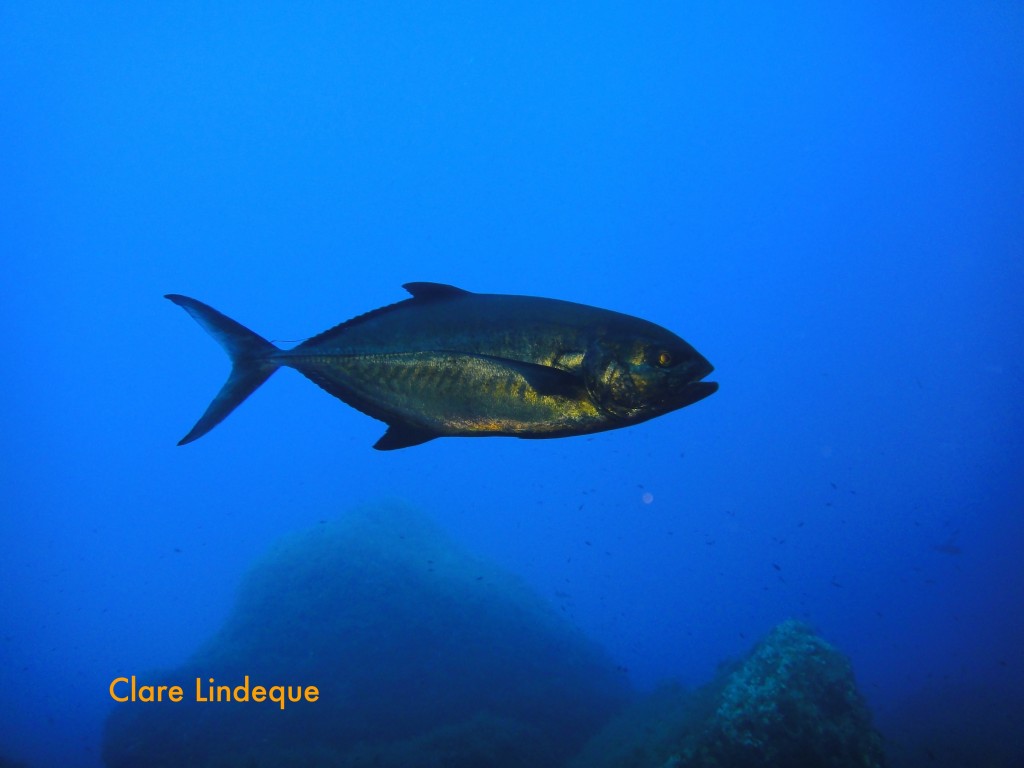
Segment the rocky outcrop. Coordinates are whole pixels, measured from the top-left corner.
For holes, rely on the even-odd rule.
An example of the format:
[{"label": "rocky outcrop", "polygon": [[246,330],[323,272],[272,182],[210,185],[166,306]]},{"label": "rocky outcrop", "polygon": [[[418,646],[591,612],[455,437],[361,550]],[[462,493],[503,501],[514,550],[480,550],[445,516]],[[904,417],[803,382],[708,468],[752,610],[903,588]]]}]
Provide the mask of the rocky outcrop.
[{"label": "rocky outcrop", "polygon": [[881,768],[885,763],[880,737],[872,726],[870,715],[856,687],[848,659],[800,622],[788,621],[775,628],[743,660],[723,667],[714,681],[693,694],[669,685],[618,716],[571,765],[578,768]]},{"label": "rocky outcrop", "polygon": [[[149,677],[150,681],[184,684],[186,700],[180,703],[120,703],[107,723],[103,757],[111,768],[178,766],[420,766],[551,766],[563,764],[624,702],[629,691],[623,673],[550,606],[509,573],[460,549],[426,517],[403,506],[366,509],[285,541],[254,567],[243,583],[233,613],[221,631],[182,668]],[[238,686],[247,674],[252,684],[317,685],[318,701],[288,703],[283,710],[270,702],[194,702],[194,678]]]}]

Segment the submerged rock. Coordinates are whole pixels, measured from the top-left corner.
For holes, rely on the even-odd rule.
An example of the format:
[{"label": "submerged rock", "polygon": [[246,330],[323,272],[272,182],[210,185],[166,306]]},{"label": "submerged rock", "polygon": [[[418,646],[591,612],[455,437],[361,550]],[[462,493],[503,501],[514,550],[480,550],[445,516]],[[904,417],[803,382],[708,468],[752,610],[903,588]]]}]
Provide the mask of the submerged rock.
[{"label": "submerged rock", "polygon": [[[178,766],[450,766],[540,766],[561,764],[624,703],[629,691],[626,679],[600,651],[514,576],[461,550],[424,516],[400,505],[368,509],[285,540],[255,566],[243,582],[234,611],[221,631],[182,668],[147,678],[150,682],[182,684],[186,700],[179,703],[120,703],[107,722],[103,757],[111,768]],[[252,685],[316,685],[318,701],[287,703],[283,710],[268,702],[195,702],[195,677],[235,687],[248,675]]]},{"label": "submerged rock", "polygon": [[669,685],[617,717],[572,764],[576,768],[846,768],[880,768],[885,764],[881,740],[871,724],[870,715],[856,687],[848,659],[803,624],[790,619],[777,627],[741,661],[724,667],[714,681],[693,694]]},{"label": "submerged rock", "polygon": [[809,768],[874,768],[884,763],[881,739],[872,727],[870,714],[856,686],[848,659],[803,624],[790,620],[776,627],[724,681],[715,711],[693,749],[678,765],[751,767],[802,766]]}]

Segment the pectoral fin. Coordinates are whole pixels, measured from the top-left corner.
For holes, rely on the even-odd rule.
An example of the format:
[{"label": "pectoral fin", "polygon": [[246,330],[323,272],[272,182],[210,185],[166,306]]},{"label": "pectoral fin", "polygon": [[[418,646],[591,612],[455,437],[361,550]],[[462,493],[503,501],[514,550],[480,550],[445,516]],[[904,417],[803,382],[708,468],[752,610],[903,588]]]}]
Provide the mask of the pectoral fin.
[{"label": "pectoral fin", "polygon": [[521,375],[538,394],[545,396],[556,396],[575,397],[585,385],[581,377],[559,368],[495,356],[481,354],[475,356],[511,369]]}]

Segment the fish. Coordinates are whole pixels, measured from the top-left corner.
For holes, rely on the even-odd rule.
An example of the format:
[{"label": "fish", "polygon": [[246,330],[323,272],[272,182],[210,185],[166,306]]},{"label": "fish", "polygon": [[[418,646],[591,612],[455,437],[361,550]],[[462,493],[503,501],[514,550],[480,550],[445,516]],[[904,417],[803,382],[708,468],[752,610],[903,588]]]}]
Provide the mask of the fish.
[{"label": "fish", "polygon": [[963,553],[963,549],[956,542],[956,538],[959,532],[959,529],[952,533],[943,543],[931,545],[931,549],[937,552],[948,555],[959,555]]},{"label": "fish", "polygon": [[228,380],[179,445],[189,444],[212,430],[280,367],[293,368],[350,406],[388,425],[374,448],[387,451],[419,445],[440,437],[512,436],[522,438],[553,438],[590,434],[637,424],[702,400],[716,391],[719,384],[703,380],[714,367],[686,341],[659,325],[628,315],[567,301],[528,296],[476,293],[440,283],[412,282],[403,286],[412,297],[358,316],[284,350],[206,304],[176,293],[165,297],[182,308],[222,345],[233,365]]}]

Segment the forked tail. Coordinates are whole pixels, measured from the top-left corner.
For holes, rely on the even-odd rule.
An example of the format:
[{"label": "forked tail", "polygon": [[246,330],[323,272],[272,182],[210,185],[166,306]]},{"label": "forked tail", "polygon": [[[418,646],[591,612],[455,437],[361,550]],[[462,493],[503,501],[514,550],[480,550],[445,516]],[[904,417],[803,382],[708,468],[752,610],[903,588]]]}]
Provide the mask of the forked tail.
[{"label": "forked tail", "polygon": [[279,349],[258,335],[204,303],[182,295],[170,294],[165,297],[186,310],[200,325],[224,347],[232,362],[232,369],[228,379],[202,416],[188,434],[179,441],[178,445],[189,443],[206,434],[226,417],[268,378],[280,365],[272,358]]}]

